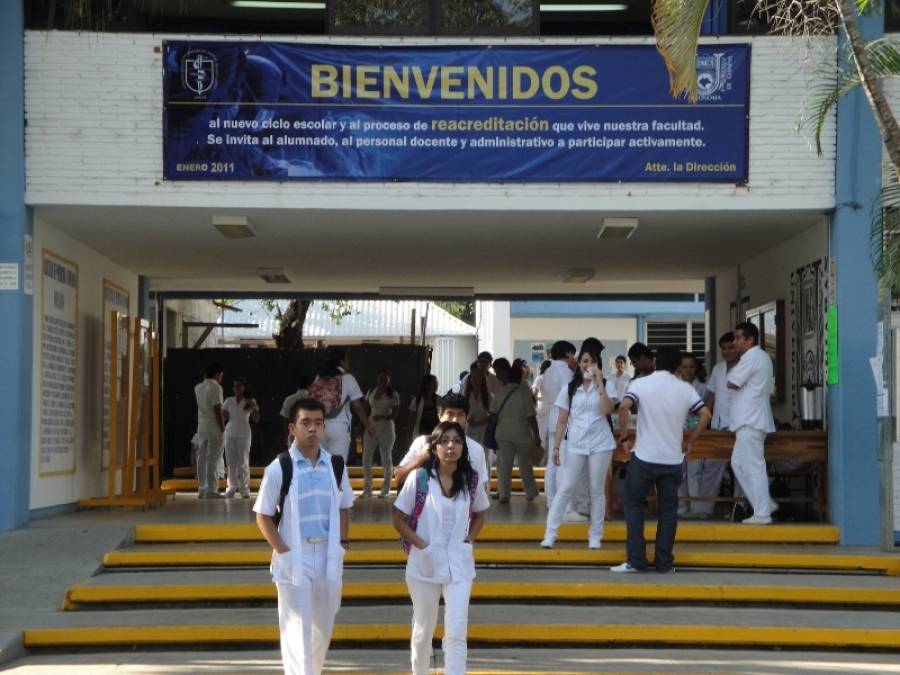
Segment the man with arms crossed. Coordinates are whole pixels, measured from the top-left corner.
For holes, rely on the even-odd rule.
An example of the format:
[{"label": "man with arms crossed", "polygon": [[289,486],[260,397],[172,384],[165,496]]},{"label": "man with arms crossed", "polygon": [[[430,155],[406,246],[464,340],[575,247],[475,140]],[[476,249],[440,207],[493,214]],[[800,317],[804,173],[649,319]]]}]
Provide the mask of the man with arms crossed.
[{"label": "man with arms crossed", "polygon": [[[430,456],[426,446],[428,435],[422,435],[415,439],[410,446],[409,450],[395,469],[393,475],[396,480],[398,493],[402,488],[408,476],[423,465]],[[460,394],[449,394],[438,399],[439,417],[439,422],[456,422],[465,429],[469,408],[468,399]],[[489,491],[489,477],[486,460],[486,453],[484,447],[467,436],[466,441],[470,462],[474,471],[478,474],[479,485]]]},{"label": "man with arms crossed", "polygon": [[[626,451],[633,454],[627,466],[625,489],[625,512],[627,532],[627,561],[610,569],[618,574],[645,571],[648,566],[644,533],[644,516],[645,500],[651,485],[655,485],[658,499],[658,519],[654,562],[658,573],[667,573],[673,570],[673,549],[677,526],[678,489],[682,479],[684,456],[689,453],[693,443],[710,422],[710,412],[692,386],[674,375],[680,363],[679,348],[663,346],[657,350],[655,372],[632,381],[619,408],[619,439]],[[626,433],[629,412],[634,404],[639,404],[636,440],[632,448]],[[683,435],[684,421],[688,412],[698,415],[698,424],[686,441]]]},{"label": "man with arms crossed", "polygon": [[279,503],[283,470],[277,458],[266,468],[254,509],[258,526],[273,550],[270,570],[277,588],[281,651],[285,675],[319,675],[322,671],[341,597],[343,557],[348,548],[349,511],[354,499],[347,472],[343,470],[340,484],[335,477],[331,456],[320,444],[325,428],[325,410],[322,403],[310,398],[298,401],[292,408],[290,430],[295,440],[289,450],[292,466],[292,479],[279,526],[272,520]]},{"label": "man with arms crossed", "polygon": [[759,338],[758,328],[752,322],[741,322],[734,329],[734,344],[740,359],[736,366],[730,370],[727,376],[727,386],[732,392],[730,423],[736,437],[731,463],[735,477],[745,492],[755,514],[743,520],[744,524],[761,525],[772,524],[771,513],[778,509],[778,505],[771,499],[764,455],[765,436],[775,430],[770,401],[773,379],[772,359],[758,346]]},{"label": "man with arms crossed", "polygon": [[[716,430],[724,430],[729,428],[731,401],[731,390],[727,388],[726,381],[727,375],[738,362],[739,357],[734,346],[734,332],[727,332],[718,340],[722,360],[714,366],[707,384],[706,404],[712,415],[710,428]],[[687,470],[688,493],[695,497],[718,497],[727,462],[719,460],[707,459],[693,460],[687,459]],[[709,519],[715,510],[716,501],[692,501],[690,510],[682,516],[687,519]]]}]

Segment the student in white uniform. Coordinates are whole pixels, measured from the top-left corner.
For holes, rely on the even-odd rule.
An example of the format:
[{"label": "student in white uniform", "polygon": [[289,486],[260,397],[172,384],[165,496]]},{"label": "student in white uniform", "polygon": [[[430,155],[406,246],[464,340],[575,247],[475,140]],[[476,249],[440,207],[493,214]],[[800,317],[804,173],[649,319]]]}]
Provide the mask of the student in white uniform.
[{"label": "student in white uniform", "polygon": [[630,374],[625,370],[627,362],[625,355],[618,355],[615,360],[615,371],[609,375],[607,379],[612,382],[616,390],[616,396],[617,400],[621,401],[626,393],[628,385],[632,379]]},{"label": "student in white uniform", "polygon": [[198,408],[198,426],[199,442],[197,455],[198,499],[224,497],[218,491],[218,463],[222,458],[224,450],[224,436],[225,426],[223,410],[223,397],[221,385],[223,370],[219,362],[213,362],[207,365],[205,380],[195,387],[195,396]]},{"label": "student in white uniform", "polygon": [[[490,407],[492,396],[487,386],[486,378],[483,371],[474,363],[466,379],[466,383],[462,393],[468,402],[468,415],[465,428],[468,441],[474,440],[479,444],[483,444],[484,435],[488,423],[491,417]],[[489,467],[491,450],[487,449],[487,463]]]},{"label": "student in white uniform", "polygon": [[[727,374],[738,362],[738,356],[734,346],[734,332],[727,332],[718,341],[722,360],[714,366],[707,384],[706,404],[712,414],[711,429],[718,430],[728,429],[731,404],[731,392],[726,383]],[[688,457],[687,466],[688,493],[694,496],[718,497],[727,463],[726,461],[707,459],[692,460]],[[715,511],[715,501],[692,501],[690,510],[681,517],[688,519],[709,519]]]},{"label": "student in white uniform", "polygon": [[366,428],[366,433],[375,436],[375,429],[369,422],[362,402],[364,397],[357,381],[349,372],[350,363],[344,351],[340,349],[331,349],[328,353],[325,363],[314,383],[310,386],[309,395],[316,399],[325,381],[337,382],[340,390],[339,402],[331,407],[326,402],[326,427],[322,444],[330,454],[338,454],[346,461],[349,455],[351,435],[351,407]]},{"label": "student in white uniform", "polygon": [[773,369],[771,357],[758,346],[759,334],[758,328],[750,322],[741,322],[734,328],[735,348],[740,355],[740,361],[728,372],[725,385],[732,391],[731,428],[736,435],[731,464],[735,477],[745,492],[754,512],[753,516],[741,521],[745,524],[764,525],[772,523],[771,513],[778,509],[778,505],[771,499],[764,455],[764,444],[767,434],[775,431],[770,402],[773,380]]},{"label": "student in white uniform", "polygon": [[[577,362],[578,367],[567,387],[560,392],[555,403],[559,410],[551,462],[560,467],[558,492],[549,510],[545,534],[540,546],[551,549],[557,538],[559,526],[562,522],[566,507],[573,495],[582,475],[588,474],[591,522],[588,534],[589,549],[600,549],[605,515],[605,483],[613,451],[617,446],[606,417],[613,412],[614,400],[610,397],[607,385],[614,394],[613,385],[605,383],[600,364],[600,353],[592,345],[582,346]],[[562,460],[560,449],[565,443],[565,456]]]},{"label": "student in white uniform", "polygon": [[[425,465],[431,456],[426,444],[430,434],[417,437],[410,446],[408,451],[394,470],[394,476],[399,491],[409,475],[417,469]],[[438,399],[439,411],[439,422],[455,422],[461,426],[465,425],[469,413],[468,402],[464,396],[457,394],[450,394]],[[486,491],[489,491],[489,481],[490,477],[487,459],[490,451],[474,440],[467,437],[466,441],[468,449],[470,462],[479,476],[479,484],[484,486]]]},{"label": "student in white uniform", "polygon": [[369,410],[369,422],[376,430],[375,436],[365,435],[363,441],[363,466],[364,478],[363,497],[370,497],[372,493],[372,470],[375,448],[378,447],[381,457],[384,478],[379,497],[385,497],[390,493],[392,470],[392,453],[396,437],[394,421],[398,413],[400,401],[399,395],[393,388],[389,371],[384,368],[377,373],[377,387],[369,391],[366,396],[366,404]]},{"label": "student in white uniform", "polygon": [[551,360],[544,360],[539,367],[539,374],[535,379],[532,386],[532,393],[536,402],[536,411],[541,440],[543,447],[547,448],[551,446],[551,440],[549,437],[547,427],[547,419],[553,402],[548,400],[546,392],[543,386],[543,378],[544,374],[551,364]]},{"label": "student in white uniform", "polygon": [[[563,390],[572,378],[576,365],[576,347],[568,341],[558,341],[551,346],[550,354],[552,362],[543,376],[542,382],[550,407],[547,420],[547,429],[555,431],[559,410],[555,405],[559,392]],[[548,457],[545,474],[544,487],[548,510],[556,494],[556,486],[557,466],[552,462],[552,458]]]},{"label": "student in white uniform", "polygon": [[236,377],[233,384],[234,396],[227,398],[222,406],[226,422],[225,437],[225,459],[227,467],[227,488],[224,496],[231,499],[238,491],[244,499],[250,497],[250,489],[249,455],[252,437],[250,423],[251,418],[255,424],[259,422],[260,415],[258,406],[250,394],[246,378]]},{"label": "student in white uniform", "polygon": [[296,402],[309,396],[308,391],[308,387],[312,384],[312,380],[307,374],[301,374],[298,379],[298,388],[296,392],[286,397],[279,413],[283,420],[283,426],[286,442],[289,447],[293,440],[289,431],[290,417],[290,412]]},{"label": "student in white uniform", "polygon": [[[427,479],[424,501],[416,508],[419,480],[418,471],[405,483],[395,503],[394,527],[411,545],[406,571],[406,580],[413,606],[413,624],[411,640],[411,662],[413,675],[429,675],[432,640],[437,622],[440,597],[444,599],[444,635],[442,644],[445,660],[444,675],[466,675],[468,607],[475,570],[473,546],[482,528],[489,503],[486,493],[476,481],[477,473],[470,463],[463,427],[455,422],[440,422],[428,439],[427,448],[429,459],[419,470],[424,472]],[[414,529],[407,520],[414,512],[418,516]]]},{"label": "student in white uniform", "polygon": [[[695,390],[700,398],[705,401],[708,394],[707,384],[698,376],[698,362],[695,354],[688,352],[682,352],[679,368],[676,374],[684,381],[690,384]],[[683,480],[679,488],[679,498],[686,498],[695,495],[702,496],[690,491],[690,482],[688,476],[688,462],[686,461],[683,468]],[[685,517],[694,503],[680,499],[678,513],[679,517]],[[690,413],[687,417],[687,426],[691,428],[696,422],[696,415]]]},{"label": "student in white uniform", "polygon": [[270,571],[277,589],[281,651],[285,675],[320,675],[331,638],[335,617],[340,605],[344,554],[349,548],[349,513],[354,497],[345,467],[338,482],[330,454],[319,444],[325,429],[324,406],[313,399],[302,399],[294,405],[291,429],[296,439],[289,450],[292,462],[292,479],[285,500],[281,523],[277,527],[272,518],[278,506],[282,484],[282,468],[277,457],[266,469],[254,508],[257,524],[273,551]]}]

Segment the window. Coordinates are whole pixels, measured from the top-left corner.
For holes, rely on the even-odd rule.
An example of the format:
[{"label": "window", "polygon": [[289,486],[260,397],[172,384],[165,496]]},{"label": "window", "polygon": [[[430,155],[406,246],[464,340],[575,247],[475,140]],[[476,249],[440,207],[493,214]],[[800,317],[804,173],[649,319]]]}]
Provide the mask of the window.
[{"label": "window", "polygon": [[645,344],[655,353],[660,346],[667,345],[673,345],[685,351],[689,351],[695,354],[699,365],[705,364],[706,342],[706,333],[704,321],[647,321],[646,326],[646,337]]}]

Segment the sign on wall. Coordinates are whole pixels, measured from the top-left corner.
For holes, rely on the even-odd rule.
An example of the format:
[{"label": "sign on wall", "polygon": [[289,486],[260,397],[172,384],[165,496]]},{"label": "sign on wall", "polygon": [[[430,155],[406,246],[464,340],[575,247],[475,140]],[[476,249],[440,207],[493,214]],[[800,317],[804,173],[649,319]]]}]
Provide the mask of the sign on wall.
[{"label": "sign on wall", "polygon": [[42,256],[42,295],[40,440],[39,477],[74,473],[76,466],[76,426],[75,409],[78,301],[78,265],[45,249]]},{"label": "sign on wall", "polygon": [[164,176],[166,180],[557,182],[736,182],[748,180],[749,44],[702,46],[697,57],[700,98],[696,104],[671,98],[665,63],[653,45],[380,47],[270,43],[169,41],[164,43]]},{"label": "sign on wall", "polygon": [[[102,418],[101,422],[102,438],[101,469],[106,471],[109,466],[109,454],[110,394],[110,381],[111,347],[110,336],[112,311],[128,316],[130,295],[126,289],[104,278],[103,285],[103,330],[104,342],[102,392],[103,390]],[[121,381],[122,355],[117,353],[115,361],[119,377],[117,381]],[[125,434],[120,432],[117,437],[123,446],[125,442]]]}]

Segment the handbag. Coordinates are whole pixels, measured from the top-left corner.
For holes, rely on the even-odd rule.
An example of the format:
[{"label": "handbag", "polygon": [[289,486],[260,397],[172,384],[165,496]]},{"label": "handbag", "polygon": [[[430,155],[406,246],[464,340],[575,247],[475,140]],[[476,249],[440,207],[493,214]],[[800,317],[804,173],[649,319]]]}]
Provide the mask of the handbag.
[{"label": "handbag", "polygon": [[506,403],[510,397],[516,390],[514,387],[507,395],[494,417],[490,420],[486,426],[484,435],[483,446],[492,450],[498,450],[498,445],[495,436],[499,417]]},{"label": "handbag", "polygon": [[[413,531],[416,531],[418,519],[423,510],[427,496],[428,490],[428,471],[424,468],[420,468],[417,472],[417,478],[415,502],[412,511],[407,517],[407,523]],[[401,544],[403,551],[408,555],[411,549],[411,543],[401,536],[399,540]]]}]

